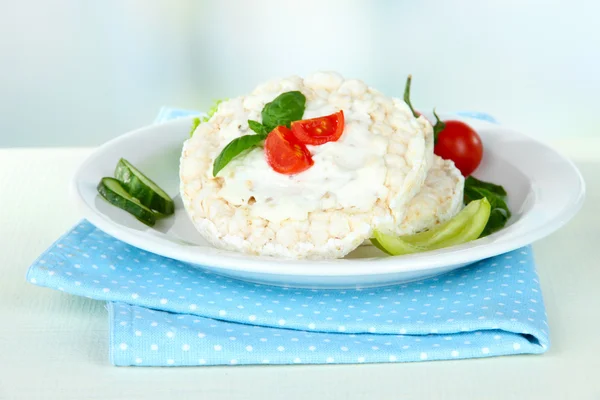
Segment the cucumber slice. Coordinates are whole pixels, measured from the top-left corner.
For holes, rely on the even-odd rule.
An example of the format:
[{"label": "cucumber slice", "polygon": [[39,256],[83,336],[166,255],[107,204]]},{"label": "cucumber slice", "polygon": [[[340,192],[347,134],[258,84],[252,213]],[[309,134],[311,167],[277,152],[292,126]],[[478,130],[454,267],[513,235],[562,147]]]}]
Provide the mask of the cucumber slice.
[{"label": "cucumber slice", "polygon": [[425,248],[411,244],[406,241],[401,237],[383,234],[377,231],[374,231],[375,238],[371,239],[372,243],[381,250],[388,254],[393,256],[398,255],[402,255],[416,253],[426,251],[429,249]]},{"label": "cucumber slice", "polygon": [[116,167],[115,172],[115,178],[119,180],[128,193],[133,197],[139,200],[141,204],[164,215],[169,215],[174,213],[174,203],[170,196],[155,183],[125,159],[121,158]]},{"label": "cucumber slice", "polygon": [[[392,254],[388,252],[384,246],[375,238],[371,238],[370,240],[371,242],[375,247],[389,255],[393,255]],[[374,235],[378,234],[376,233],[378,232],[374,232]]]},{"label": "cucumber slice", "polygon": [[391,255],[402,255],[438,249],[465,243],[476,239],[480,236],[484,229],[490,216],[491,208],[490,204],[486,198],[473,201],[453,218],[451,220],[437,226],[428,231],[412,235],[399,237],[385,234],[375,231],[372,243],[385,252]]},{"label": "cucumber slice", "polygon": [[479,209],[480,205],[478,202],[474,204],[470,203],[451,219],[426,231],[411,235],[405,236],[402,239],[417,246],[426,246],[430,247],[439,243],[442,243],[451,238],[459,234],[469,220],[475,216]]},{"label": "cucumber slice", "polygon": [[135,198],[128,194],[119,181],[113,178],[107,177],[102,178],[97,187],[98,193],[111,204],[120,208],[131,214],[143,223],[149,226],[153,226],[156,221],[156,217],[153,211],[143,205]]},{"label": "cucumber slice", "polygon": [[[479,208],[476,213],[468,221],[460,232],[443,243],[444,247],[456,245],[468,242],[479,238],[485,228],[491,213],[491,206],[487,198],[483,198],[477,201]],[[469,205],[473,203],[472,201]]]}]

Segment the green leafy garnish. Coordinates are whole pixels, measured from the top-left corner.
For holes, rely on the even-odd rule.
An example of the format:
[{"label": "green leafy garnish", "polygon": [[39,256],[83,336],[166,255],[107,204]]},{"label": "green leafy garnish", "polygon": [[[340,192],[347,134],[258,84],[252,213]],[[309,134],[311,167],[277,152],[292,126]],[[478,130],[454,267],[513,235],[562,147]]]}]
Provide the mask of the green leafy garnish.
[{"label": "green leafy garnish", "polygon": [[257,134],[253,135],[246,135],[235,139],[226,146],[215,160],[213,166],[213,176],[215,176],[233,159],[245,151],[259,145],[275,127],[283,125],[290,127],[291,122],[302,119],[305,109],[306,98],[300,91],[292,91],[283,93],[275,98],[272,102],[266,104],[262,111],[262,124],[253,120],[248,120],[249,128]]},{"label": "green leafy garnish", "polygon": [[223,103],[222,102],[228,100],[226,99],[222,99],[214,102],[213,106],[209,109],[206,116],[202,118],[196,117],[198,118],[194,118],[192,128],[190,132],[190,138],[194,133],[197,128],[202,122],[206,122],[215,114],[218,109],[219,104]]},{"label": "green leafy garnish", "polygon": [[213,167],[213,176],[215,176],[234,158],[243,152],[259,145],[264,139],[265,141],[267,135],[259,134],[253,135],[245,135],[232,140],[221,152],[214,162]]},{"label": "green leafy garnish", "polygon": [[494,184],[489,182],[485,182],[477,179],[472,176],[468,176],[465,181],[465,186],[475,187],[479,187],[487,190],[499,196],[505,197],[507,194],[506,190],[502,186]]},{"label": "green leafy garnish", "polygon": [[408,75],[405,87],[404,96],[404,100],[405,102],[409,107],[412,113],[415,118],[419,118],[419,114],[417,114],[412,105],[410,99],[410,90],[412,78],[412,75]]},{"label": "green leafy garnish", "polygon": [[438,139],[439,134],[444,128],[445,130],[446,124],[442,121],[441,121],[436,112],[435,108],[434,107],[433,114],[436,118],[436,122],[433,128],[434,140],[434,144],[436,144]]},{"label": "green leafy garnish", "polygon": [[200,124],[201,122],[200,118],[197,117],[193,119],[193,123],[192,127],[190,131],[190,137],[192,137],[196,129]]},{"label": "green leafy garnish", "polygon": [[464,201],[466,205],[472,201],[484,198],[487,198],[491,206],[490,216],[485,228],[481,235],[483,237],[493,233],[504,227],[511,216],[511,213],[506,202],[507,193],[503,187],[492,183],[479,180],[471,176],[465,180],[464,193]]},{"label": "green leafy garnish", "polygon": [[269,133],[267,130],[265,126],[258,122],[253,120],[248,120],[249,128],[258,134],[263,134],[265,135]]},{"label": "green leafy garnish", "polygon": [[217,111],[218,110],[218,106],[223,102],[227,100],[228,99],[222,99],[214,102],[213,106],[208,110],[207,115],[208,116],[204,117],[203,122],[207,122]]},{"label": "green leafy garnish", "polygon": [[306,98],[300,91],[292,91],[283,93],[277,97],[271,102],[266,104],[262,111],[262,124],[268,132],[272,131],[275,127],[283,125],[289,128],[292,121],[301,120],[305,110]]}]

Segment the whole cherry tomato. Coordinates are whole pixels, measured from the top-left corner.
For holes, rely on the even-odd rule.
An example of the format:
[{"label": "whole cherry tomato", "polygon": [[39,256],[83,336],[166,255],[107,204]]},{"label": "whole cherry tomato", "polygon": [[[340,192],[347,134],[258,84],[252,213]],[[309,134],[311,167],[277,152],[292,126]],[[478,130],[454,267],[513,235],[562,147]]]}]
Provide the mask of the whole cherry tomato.
[{"label": "whole cherry tomato", "polygon": [[464,177],[468,176],[478,167],[481,162],[483,154],[483,147],[481,139],[477,132],[468,125],[460,121],[454,120],[449,120],[442,123],[443,128],[436,133],[436,143],[434,149],[434,153],[443,158],[451,160],[455,163],[455,165],[461,172]]},{"label": "whole cherry tomato", "polygon": [[[464,177],[468,176],[478,167],[481,162],[483,154],[483,147],[481,139],[475,130],[463,122],[455,120],[441,121],[436,113],[434,108],[433,112],[436,122],[433,127],[435,147],[434,145],[434,153],[444,159],[452,160]],[[422,115],[414,109],[410,100],[410,92],[412,76],[408,75],[404,93],[404,100],[410,109],[415,118],[419,118]]]}]

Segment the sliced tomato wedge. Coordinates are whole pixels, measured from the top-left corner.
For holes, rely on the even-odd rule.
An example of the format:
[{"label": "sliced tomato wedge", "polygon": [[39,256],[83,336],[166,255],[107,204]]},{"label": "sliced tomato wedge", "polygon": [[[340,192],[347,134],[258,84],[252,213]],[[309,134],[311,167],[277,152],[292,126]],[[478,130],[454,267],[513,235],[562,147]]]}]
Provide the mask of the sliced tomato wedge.
[{"label": "sliced tomato wedge", "polygon": [[311,167],[314,163],[310,153],[304,144],[299,141],[294,135],[290,129],[284,126],[279,126],[270,132],[265,141],[265,153],[268,164],[278,173],[290,175],[302,172]]},{"label": "sliced tomato wedge", "polygon": [[291,130],[301,143],[312,145],[320,145],[327,142],[336,141],[341,137],[344,129],[344,114],[342,110],[338,112],[327,116],[304,120],[295,121],[291,123]]}]

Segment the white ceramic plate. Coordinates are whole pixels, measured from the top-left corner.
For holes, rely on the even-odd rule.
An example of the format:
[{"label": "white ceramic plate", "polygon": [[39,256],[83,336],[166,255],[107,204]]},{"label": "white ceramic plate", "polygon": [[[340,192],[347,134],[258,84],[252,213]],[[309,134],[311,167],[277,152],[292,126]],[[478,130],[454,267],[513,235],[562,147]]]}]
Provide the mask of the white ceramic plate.
[{"label": "white ceramic plate", "polygon": [[[484,142],[485,156],[474,176],[503,185],[509,194],[509,206],[513,215],[506,227],[493,235],[459,246],[407,256],[389,257],[370,245],[361,247],[343,259],[321,261],[291,260],[246,255],[217,249],[207,244],[194,228],[183,207],[178,191],[179,183],[178,170],[181,147],[188,135],[192,118],[183,118],[173,121],[140,129],[121,136],[101,146],[80,166],[72,182],[73,193],[87,220],[110,235],[139,248],[164,256],[190,263],[217,273],[249,281],[294,287],[342,288],[380,286],[423,278],[458,268],[482,259],[503,253],[531,243],[555,231],[573,217],[580,208],[584,197],[584,181],[575,166],[552,149],[517,132],[479,120],[461,118],[477,130]],[[176,209],[175,215],[158,222],[154,228],[147,227],[125,212],[109,204],[97,194],[96,187],[102,176],[112,176],[119,157],[126,158],[154,180],[175,199]],[[441,117],[457,119],[454,115]]]}]

